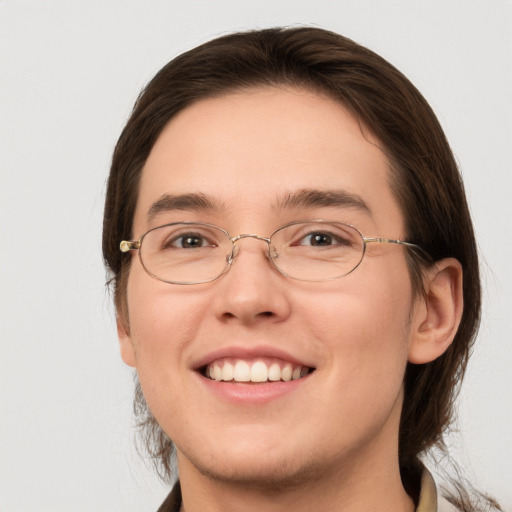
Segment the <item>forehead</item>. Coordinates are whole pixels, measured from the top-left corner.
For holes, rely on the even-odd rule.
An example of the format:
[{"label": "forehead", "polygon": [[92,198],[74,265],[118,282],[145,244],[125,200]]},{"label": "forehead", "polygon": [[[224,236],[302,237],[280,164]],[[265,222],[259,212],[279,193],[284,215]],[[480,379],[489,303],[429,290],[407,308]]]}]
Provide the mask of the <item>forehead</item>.
[{"label": "forehead", "polygon": [[287,202],[285,198],[305,190],[324,191],[328,194],[339,193],[359,198],[382,223],[401,224],[401,215],[388,183],[389,163],[376,140],[341,103],[304,89],[267,87],[201,100],[179,113],[167,124],[151,151],[142,173],[134,225],[134,229],[139,232],[148,227],[148,215],[153,205],[166,195],[179,196],[189,194],[207,196],[222,215],[255,218],[262,215],[265,208],[275,214],[275,206],[286,204],[291,208],[292,202]]}]

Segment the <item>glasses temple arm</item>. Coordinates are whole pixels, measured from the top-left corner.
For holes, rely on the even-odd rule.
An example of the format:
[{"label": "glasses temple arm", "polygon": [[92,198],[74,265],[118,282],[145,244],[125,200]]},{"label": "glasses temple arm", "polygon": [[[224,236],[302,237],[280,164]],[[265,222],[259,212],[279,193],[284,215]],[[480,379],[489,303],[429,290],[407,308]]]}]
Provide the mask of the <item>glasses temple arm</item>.
[{"label": "glasses temple arm", "polygon": [[120,244],[120,248],[121,252],[125,253],[130,251],[131,250],[138,250],[140,247],[140,241],[127,241],[123,240]]},{"label": "glasses temple arm", "polygon": [[420,246],[420,245],[409,242],[404,241],[397,239],[392,239],[377,237],[363,237],[364,242],[367,243],[373,242],[380,243],[389,243],[399,245],[403,245],[411,248],[415,250],[428,262],[433,262],[434,260],[427,251]]}]

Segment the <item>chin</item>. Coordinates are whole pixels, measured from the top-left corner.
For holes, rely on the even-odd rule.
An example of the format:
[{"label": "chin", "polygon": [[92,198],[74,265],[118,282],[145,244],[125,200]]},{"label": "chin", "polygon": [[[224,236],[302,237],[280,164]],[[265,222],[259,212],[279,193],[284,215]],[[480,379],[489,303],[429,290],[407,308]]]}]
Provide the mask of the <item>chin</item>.
[{"label": "chin", "polygon": [[269,450],[245,442],[235,450],[233,445],[226,449],[218,449],[209,455],[205,452],[190,454],[186,455],[178,450],[178,461],[180,468],[184,464],[191,465],[203,475],[215,481],[234,484],[249,488],[258,489],[262,492],[275,492],[282,489],[301,485],[313,479],[320,478],[326,462],[312,460],[311,455],[294,449],[292,453],[286,453],[281,450]]}]

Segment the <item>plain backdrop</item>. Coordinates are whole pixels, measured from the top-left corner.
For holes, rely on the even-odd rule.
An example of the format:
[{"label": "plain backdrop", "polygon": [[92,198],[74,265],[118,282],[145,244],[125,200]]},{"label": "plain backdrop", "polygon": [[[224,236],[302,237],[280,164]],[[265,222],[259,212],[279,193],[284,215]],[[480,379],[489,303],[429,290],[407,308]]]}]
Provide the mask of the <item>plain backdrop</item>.
[{"label": "plain backdrop", "polygon": [[458,431],[448,439],[453,453],[475,485],[499,497],[505,510],[512,510],[512,227],[512,2],[508,0],[335,0],[215,0],[199,1],[117,0],[0,0],[0,95],[1,193],[0,276],[1,312],[0,387],[0,508],[1,512],[112,511],[153,511],[167,492],[135,450],[131,403],[134,377],[119,359],[112,304],[106,290],[100,243],[105,185],[112,149],[141,87],[172,57],[215,36],[236,30],[281,25],[311,24],[337,31],[375,50],[401,69],[419,88],[436,111],[452,145],[465,180],[481,252],[485,302],[482,326],[461,397]]}]

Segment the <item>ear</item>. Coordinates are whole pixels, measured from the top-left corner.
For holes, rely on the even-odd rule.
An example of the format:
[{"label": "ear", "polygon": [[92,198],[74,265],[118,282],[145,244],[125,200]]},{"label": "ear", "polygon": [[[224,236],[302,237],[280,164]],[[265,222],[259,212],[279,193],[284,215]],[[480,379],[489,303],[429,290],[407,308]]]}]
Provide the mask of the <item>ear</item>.
[{"label": "ear", "polygon": [[118,337],[120,348],[121,358],[128,366],[135,367],[136,363],[135,352],[132,338],[131,338],[129,326],[119,313],[116,320],[117,326]]},{"label": "ear", "polygon": [[460,323],[463,307],[463,297],[462,268],[460,262],[453,258],[447,258],[435,263],[427,272],[424,281],[425,295],[418,298],[414,310],[411,325],[411,341],[409,349],[409,362],[416,364],[423,364],[435,360],[447,350],[454,338]]}]

